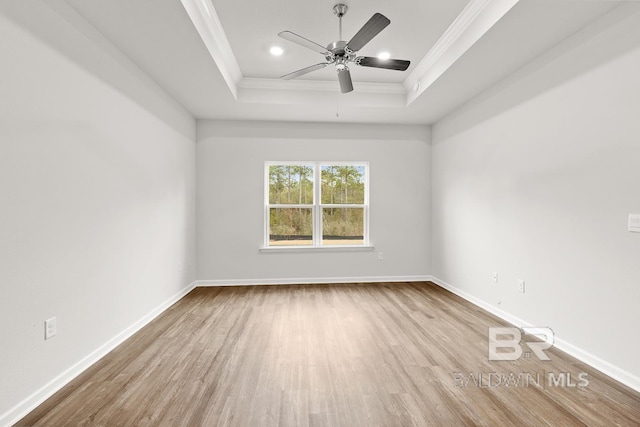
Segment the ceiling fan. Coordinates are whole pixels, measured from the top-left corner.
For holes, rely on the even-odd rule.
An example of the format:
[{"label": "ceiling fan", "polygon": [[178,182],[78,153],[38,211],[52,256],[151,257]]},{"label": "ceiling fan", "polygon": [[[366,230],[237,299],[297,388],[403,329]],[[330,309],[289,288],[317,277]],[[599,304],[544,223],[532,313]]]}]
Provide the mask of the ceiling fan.
[{"label": "ceiling fan", "polygon": [[347,42],[342,40],[342,18],[349,8],[344,4],[336,4],[333,8],[334,13],[339,19],[339,40],[331,43],[325,47],[290,31],[284,31],[277,34],[282,38],[298,44],[321,54],[325,57],[325,61],[281,76],[282,79],[289,80],[326,67],[329,65],[334,64],[337,71],[340,88],[342,93],[347,93],[353,91],[353,85],[348,64],[353,63],[360,66],[403,71],[409,67],[411,61],[394,59],[382,59],[375,57],[357,56],[357,52],[362,48],[387,26],[390,24],[390,19],[379,13],[375,13],[353,37]]}]

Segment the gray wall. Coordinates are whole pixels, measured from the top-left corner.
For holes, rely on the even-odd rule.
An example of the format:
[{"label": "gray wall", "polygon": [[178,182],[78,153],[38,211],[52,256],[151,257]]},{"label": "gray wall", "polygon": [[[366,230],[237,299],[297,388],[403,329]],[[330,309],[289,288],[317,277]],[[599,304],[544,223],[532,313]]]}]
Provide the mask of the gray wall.
[{"label": "gray wall", "polygon": [[[387,280],[426,276],[429,272],[430,151],[428,126],[347,125],[263,122],[232,122],[198,121],[198,280],[211,280],[215,283],[270,283],[377,279]],[[370,236],[376,251],[366,252],[260,253],[264,234],[264,162],[287,161],[370,161]],[[377,260],[377,252],[383,252],[384,260]]]},{"label": "gray wall", "polygon": [[[640,234],[627,232],[628,214],[640,212],[640,78],[640,14],[623,8],[594,24],[434,126],[432,160],[432,272],[435,277],[489,305],[536,326],[550,326],[559,338],[602,367],[608,366],[629,384],[640,387],[640,344],[634,331],[640,324]],[[526,294],[518,293],[517,280],[525,279]],[[491,272],[499,272],[499,284],[492,283]]]},{"label": "gray wall", "polygon": [[[195,278],[195,120],[122,56],[98,48],[99,34],[91,41],[42,2],[1,2],[0,7],[0,198],[0,321],[0,425],[6,425],[17,412],[6,414],[12,408],[23,411],[31,402],[28,397],[54,388],[69,379],[66,375],[106,343],[193,282]],[[45,342],[43,320],[57,316],[58,335]]]},{"label": "gray wall", "polygon": [[[77,31],[72,15],[62,18],[43,2],[1,1],[0,6],[0,53],[3,63],[0,76],[0,287],[0,321],[0,426],[37,399],[39,394],[63,384],[69,374],[99,350],[184,290],[196,278],[213,283],[421,279],[432,275],[486,305],[537,326],[551,326],[564,341],[640,388],[639,344],[632,334],[640,320],[636,305],[640,298],[640,235],[626,232],[627,214],[639,213],[640,103],[640,18],[629,6],[594,24],[435,125],[431,142],[430,127],[408,126],[200,121],[196,121],[97,32]],[[265,160],[364,160],[371,164],[371,237],[375,252],[259,253],[263,235],[263,164]],[[59,336],[45,342],[43,320],[56,316]],[[526,279],[526,294],[517,293],[517,279]],[[491,283],[492,271],[499,271],[499,284]]]}]

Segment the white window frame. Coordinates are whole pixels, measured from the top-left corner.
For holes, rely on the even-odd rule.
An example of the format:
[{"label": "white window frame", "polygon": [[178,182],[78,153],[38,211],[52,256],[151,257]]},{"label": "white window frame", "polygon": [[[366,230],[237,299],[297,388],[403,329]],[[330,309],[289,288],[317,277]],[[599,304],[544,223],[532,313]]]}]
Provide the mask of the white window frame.
[{"label": "white window frame", "polygon": [[[370,163],[365,161],[266,161],[264,165],[264,185],[263,189],[264,195],[264,234],[263,245],[260,249],[261,252],[286,252],[327,251],[369,251],[374,249],[370,242],[369,221],[370,205],[369,201],[370,183]],[[302,205],[296,204],[269,204],[269,166],[313,166],[313,204]],[[365,187],[363,204],[321,204],[321,170],[321,166],[364,166],[364,183]],[[312,245],[301,245],[269,246],[269,222],[270,208],[299,208],[312,208],[313,235],[312,240]],[[322,208],[363,208],[363,245],[341,245],[337,244],[327,245],[322,245]]]}]

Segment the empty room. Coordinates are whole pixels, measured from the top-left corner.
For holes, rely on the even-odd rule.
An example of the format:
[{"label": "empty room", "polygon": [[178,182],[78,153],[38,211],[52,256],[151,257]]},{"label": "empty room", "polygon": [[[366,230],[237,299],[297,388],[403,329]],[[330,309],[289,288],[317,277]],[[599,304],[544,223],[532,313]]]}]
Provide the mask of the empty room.
[{"label": "empty room", "polygon": [[640,422],[640,1],[630,0],[247,0],[1,0],[0,11],[0,426],[639,426]]}]

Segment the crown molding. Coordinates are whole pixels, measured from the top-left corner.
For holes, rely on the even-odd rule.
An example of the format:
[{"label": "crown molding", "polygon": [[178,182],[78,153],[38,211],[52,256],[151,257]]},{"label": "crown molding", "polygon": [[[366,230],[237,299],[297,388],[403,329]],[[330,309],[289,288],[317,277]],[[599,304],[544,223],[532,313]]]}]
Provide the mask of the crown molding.
[{"label": "crown molding", "polygon": [[190,18],[227,84],[234,97],[237,99],[237,84],[243,77],[239,66],[215,9],[210,0],[181,0],[182,4]]},{"label": "crown molding", "polygon": [[337,105],[347,108],[351,107],[376,108],[406,108],[406,93],[401,83],[387,84],[364,82],[354,82],[355,90],[350,93],[339,96],[339,87],[337,81],[319,81],[315,80],[283,81],[278,79],[244,78],[239,82],[237,101],[241,103],[260,104],[301,105],[309,105],[311,99],[314,105],[327,105],[333,108]]},{"label": "crown molding", "polygon": [[[466,6],[409,76],[401,83],[355,82],[360,95],[352,96],[348,104],[376,107],[406,107],[414,101],[439,78],[504,16],[517,4],[520,0],[470,0]],[[260,103],[270,102],[292,104],[303,104],[308,103],[304,95],[318,92],[333,96],[338,89],[334,81],[304,80],[296,80],[282,81],[278,79],[252,78],[243,76],[211,0],[180,0],[237,102]],[[315,98],[314,103],[323,102]]]},{"label": "crown molding", "polygon": [[[287,80],[264,78],[250,78],[244,77],[238,84],[238,88],[249,89],[266,89],[316,91],[326,91],[334,93],[337,91],[338,85],[336,81],[322,80]],[[385,94],[406,94],[406,90],[402,83],[353,82],[359,92]]]},{"label": "crown molding", "polygon": [[520,0],[471,0],[425,56],[418,64],[403,83],[407,92],[407,105],[411,104],[416,99],[441,76],[481,38],[504,16],[517,4]]}]

